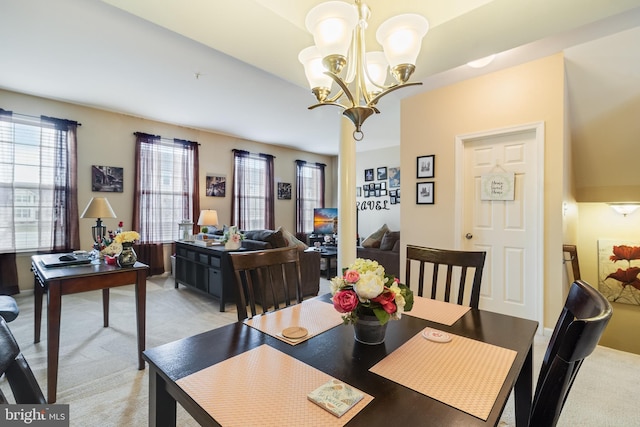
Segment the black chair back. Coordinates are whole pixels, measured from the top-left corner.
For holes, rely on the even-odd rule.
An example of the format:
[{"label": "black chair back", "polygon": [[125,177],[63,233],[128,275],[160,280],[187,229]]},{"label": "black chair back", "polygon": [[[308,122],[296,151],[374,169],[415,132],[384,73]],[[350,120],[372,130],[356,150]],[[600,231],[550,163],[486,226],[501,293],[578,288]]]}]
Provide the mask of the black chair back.
[{"label": "black chair back", "polygon": [[543,360],[533,402],[529,426],[555,426],[557,422],[569,392],[584,359],[592,353],[612,315],[612,307],[608,300],[601,294],[584,281],[578,280],[572,284],[565,304],[556,325]]},{"label": "black chair back", "polygon": [[418,261],[419,265],[418,286],[417,296],[423,296],[425,277],[425,264],[433,264],[433,269],[430,298],[436,299],[438,294],[438,284],[442,282],[438,280],[440,266],[446,266],[446,279],[444,283],[444,300],[448,303],[453,292],[452,281],[454,269],[459,270],[460,279],[458,286],[458,295],[455,302],[460,305],[464,305],[466,283],[468,270],[471,268],[475,270],[468,305],[473,308],[478,309],[482,276],[486,256],[486,252],[458,251],[407,245],[405,277],[405,283],[410,287],[413,261]]},{"label": "black chair back", "polygon": [[[0,375],[4,374],[10,385],[16,404],[46,404],[46,400],[27,362],[20,351],[19,347],[4,318],[0,317]],[[0,403],[7,404],[8,402],[4,394],[0,390]]]},{"label": "black chair back", "polygon": [[229,253],[235,274],[236,284],[236,300],[238,320],[242,321],[248,317],[247,306],[249,306],[250,318],[258,314],[257,308],[259,304],[262,314],[282,307],[302,302],[302,283],[298,247],[285,247],[287,248],[269,249],[261,251],[237,252]]}]

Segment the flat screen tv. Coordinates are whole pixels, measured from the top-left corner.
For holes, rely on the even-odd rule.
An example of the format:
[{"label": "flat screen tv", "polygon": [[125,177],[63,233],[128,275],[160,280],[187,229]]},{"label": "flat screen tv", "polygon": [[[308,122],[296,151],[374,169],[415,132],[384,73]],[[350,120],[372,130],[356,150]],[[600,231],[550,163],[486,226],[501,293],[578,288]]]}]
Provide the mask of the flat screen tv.
[{"label": "flat screen tv", "polygon": [[337,233],[338,219],[338,208],[314,208],[314,234],[333,234]]}]

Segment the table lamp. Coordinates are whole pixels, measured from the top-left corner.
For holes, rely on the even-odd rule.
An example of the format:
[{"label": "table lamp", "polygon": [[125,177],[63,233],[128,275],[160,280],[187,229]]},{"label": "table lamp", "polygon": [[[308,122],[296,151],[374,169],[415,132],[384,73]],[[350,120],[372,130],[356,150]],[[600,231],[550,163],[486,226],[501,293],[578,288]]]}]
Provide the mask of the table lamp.
[{"label": "table lamp", "polygon": [[202,226],[218,226],[218,218],[216,210],[201,210],[197,225]]},{"label": "table lamp", "polygon": [[117,218],[107,199],[103,197],[93,197],[88,204],[81,216],[81,218],[96,218],[96,225],[92,227],[92,236],[96,247],[99,247],[103,241],[106,234],[106,226],[102,226],[102,218]]}]

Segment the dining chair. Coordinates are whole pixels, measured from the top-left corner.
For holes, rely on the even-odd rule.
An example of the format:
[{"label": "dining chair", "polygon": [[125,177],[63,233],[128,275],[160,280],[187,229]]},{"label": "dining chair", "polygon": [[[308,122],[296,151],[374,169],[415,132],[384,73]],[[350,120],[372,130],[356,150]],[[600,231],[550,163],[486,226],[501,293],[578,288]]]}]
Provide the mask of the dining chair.
[{"label": "dining chair", "polygon": [[[14,399],[16,404],[46,404],[46,400],[31,370],[29,365],[22,354],[19,347],[4,318],[0,316],[0,375],[5,375],[13,394]],[[9,403],[1,389],[0,392],[0,404],[7,404]]]},{"label": "dining chair", "polygon": [[8,295],[0,295],[0,317],[3,317],[6,322],[10,322],[17,318],[19,313],[19,309],[16,302],[14,298]]},{"label": "dining chair", "polygon": [[577,280],[572,284],[563,309],[556,324],[543,360],[534,396],[529,426],[555,426],[576,376],[585,358],[593,352],[604,330],[612,315],[612,307],[608,300],[600,293],[583,280]]},{"label": "dining chair", "polygon": [[407,245],[406,255],[405,284],[410,287],[412,266],[417,261],[419,265],[418,284],[417,296],[423,296],[423,291],[425,279],[425,266],[430,263],[433,268],[430,298],[435,300],[438,295],[438,284],[443,282],[439,279],[440,266],[446,266],[446,276],[443,292],[445,302],[450,302],[451,295],[454,291],[452,284],[454,273],[459,274],[458,292],[456,303],[460,305],[464,305],[468,269],[475,270],[468,303],[470,307],[477,309],[479,304],[480,289],[486,253],[482,251],[477,252],[449,250]]},{"label": "dining chair", "polygon": [[299,251],[296,246],[258,251],[240,252],[229,253],[236,278],[236,300],[238,320],[242,321],[248,317],[247,306],[249,306],[251,318],[258,314],[257,308],[259,304],[263,313],[302,302],[302,285],[299,255]]}]

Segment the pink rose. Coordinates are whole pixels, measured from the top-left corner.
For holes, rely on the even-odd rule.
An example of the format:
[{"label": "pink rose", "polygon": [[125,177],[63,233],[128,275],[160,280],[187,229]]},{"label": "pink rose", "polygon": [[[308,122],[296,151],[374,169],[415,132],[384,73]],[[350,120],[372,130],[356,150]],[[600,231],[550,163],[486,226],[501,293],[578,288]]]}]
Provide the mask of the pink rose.
[{"label": "pink rose", "polygon": [[384,292],[370,301],[378,302],[387,313],[392,314],[396,312],[397,308],[395,302],[395,295],[391,292]]},{"label": "pink rose", "polygon": [[353,311],[358,305],[359,301],[357,294],[352,290],[341,290],[334,295],[332,299],[334,307],[337,311],[341,313],[345,313]]},{"label": "pink rose", "polygon": [[344,278],[347,283],[355,283],[359,280],[360,276],[358,272],[355,270],[347,270],[344,275]]}]

